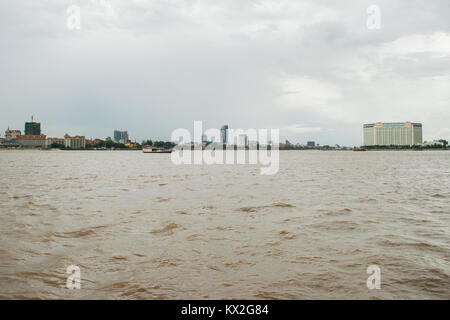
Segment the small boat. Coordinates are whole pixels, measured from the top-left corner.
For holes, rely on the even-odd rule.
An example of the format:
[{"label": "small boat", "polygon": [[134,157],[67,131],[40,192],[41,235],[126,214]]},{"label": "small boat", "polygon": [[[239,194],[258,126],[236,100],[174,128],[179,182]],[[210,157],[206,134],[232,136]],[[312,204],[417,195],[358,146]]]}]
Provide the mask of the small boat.
[{"label": "small boat", "polygon": [[160,148],[145,146],[147,147],[143,147],[142,151],[144,152],[142,153],[170,153],[173,151],[170,149],[160,149]]}]

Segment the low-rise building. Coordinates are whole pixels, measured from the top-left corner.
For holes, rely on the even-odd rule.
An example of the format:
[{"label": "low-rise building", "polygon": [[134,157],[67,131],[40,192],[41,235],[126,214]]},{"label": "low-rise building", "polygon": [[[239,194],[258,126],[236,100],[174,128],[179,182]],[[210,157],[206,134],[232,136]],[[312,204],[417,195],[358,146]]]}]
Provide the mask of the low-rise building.
[{"label": "low-rise building", "polygon": [[130,142],[126,142],[125,145],[127,148],[132,149],[137,149],[137,144],[135,143]]},{"label": "low-rise building", "polygon": [[8,141],[16,138],[21,135],[21,131],[19,130],[11,130],[8,128],[9,129],[5,131],[5,140]]},{"label": "low-rise building", "polygon": [[64,139],[64,145],[66,148],[77,149],[85,149],[86,145],[85,136],[70,136],[69,134],[65,134]]},{"label": "low-rise building", "polygon": [[58,138],[50,137],[46,139],[46,146],[51,146],[53,144],[59,144],[64,146],[65,144],[65,139],[63,138]]},{"label": "low-rise building", "polygon": [[434,140],[432,141],[426,141],[421,144],[420,145],[420,146],[425,147],[446,147],[445,140]]},{"label": "low-rise building", "polygon": [[46,136],[44,135],[18,135],[17,137],[16,135],[15,143],[19,146],[25,148],[41,148],[46,146]]},{"label": "low-rise building", "polygon": [[241,147],[247,147],[248,145],[248,136],[244,134],[242,134],[238,136],[238,146]]}]

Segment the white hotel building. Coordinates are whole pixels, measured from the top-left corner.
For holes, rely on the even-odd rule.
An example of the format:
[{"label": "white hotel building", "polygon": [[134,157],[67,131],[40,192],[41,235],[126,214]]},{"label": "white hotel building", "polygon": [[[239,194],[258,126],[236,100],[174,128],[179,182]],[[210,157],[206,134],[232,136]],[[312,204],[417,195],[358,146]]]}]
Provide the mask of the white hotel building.
[{"label": "white hotel building", "polygon": [[73,137],[67,134],[65,134],[64,139],[64,144],[66,148],[77,149],[85,149],[86,144],[85,141],[85,136],[73,136]]},{"label": "white hotel building", "polygon": [[378,122],[376,123],[363,125],[363,146],[410,146],[417,145],[422,143],[422,124],[420,123],[403,122],[395,123],[384,123]]}]

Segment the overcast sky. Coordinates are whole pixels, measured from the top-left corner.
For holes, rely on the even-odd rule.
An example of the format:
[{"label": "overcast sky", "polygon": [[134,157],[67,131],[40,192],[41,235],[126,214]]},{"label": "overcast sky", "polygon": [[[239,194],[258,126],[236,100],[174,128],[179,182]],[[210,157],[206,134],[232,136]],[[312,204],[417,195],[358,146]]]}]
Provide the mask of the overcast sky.
[{"label": "overcast sky", "polygon": [[[33,113],[47,135],[61,137],[66,133],[103,138],[113,135],[113,129],[127,129],[132,139],[168,139],[175,128],[193,129],[193,120],[202,120],[206,129],[226,124],[233,128],[280,128],[280,138],[302,143],[312,139],[322,144],[362,145],[362,123],[411,121],[423,123],[424,139],[450,138],[450,0],[397,0],[309,1],[280,0],[276,1],[214,0],[1,0],[0,5],[0,126],[2,133],[8,127],[22,129]],[[67,29],[67,9],[71,4],[81,7],[81,30]],[[374,3],[381,9],[381,29],[367,29],[367,8]]]}]

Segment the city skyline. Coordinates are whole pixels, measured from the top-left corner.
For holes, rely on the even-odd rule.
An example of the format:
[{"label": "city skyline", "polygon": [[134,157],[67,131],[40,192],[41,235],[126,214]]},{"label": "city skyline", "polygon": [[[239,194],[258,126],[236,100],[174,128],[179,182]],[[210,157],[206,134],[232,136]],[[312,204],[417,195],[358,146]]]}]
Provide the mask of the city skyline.
[{"label": "city skyline", "polygon": [[[108,137],[112,128],[127,128],[138,141],[150,137],[163,140],[176,128],[188,128],[194,120],[201,120],[210,127],[220,127],[224,122],[239,128],[280,128],[280,138],[297,142],[313,140],[328,144],[360,145],[362,140],[361,123],[377,122],[408,121],[424,123],[424,140],[439,138],[450,140],[450,116],[448,110],[450,102],[450,35],[446,1],[435,1],[424,10],[405,1],[394,3],[384,0],[377,3],[381,10],[381,27],[377,31],[366,27],[368,0],[349,4],[320,1],[260,1],[245,3],[234,1],[220,3],[174,1],[170,10],[160,11],[161,1],[133,3],[113,1],[108,9],[93,1],[80,2],[83,23],[79,31],[66,28],[67,4],[53,0],[36,2],[36,7],[23,0],[0,4],[0,34],[4,39],[0,62],[0,94],[1,128],[18,127],[25,115],[35,114],[49,136],[63,135],[67,131],[95,137]],[[406,15],[403,8],[411,8]]]},{"label": "city skyline", "polygon": [[[367,124],[363,124],[363,142],[360,148],[356,146],[347,146],[339,144],[330,145],[312,141],[302,143],[279,139],[279,130],[275,129],[275,141],[272,140],[272,133],[267,141],[268,145],[276,144],[282,150],[306,150],[310,149],[331,150],[345,150],[366,151],[365,147],[374,149],[387,148],[394,149],[398,148],[433,149],[439,148],[446,149],[449,141],[442,139],[435,139],[423,142],[422,123],[405,122],[383,123],[379,122]],[[41,132],[41,122],[34,122],[34,114],[29,122],[25,122],[23,136],[20,130],[8,128],[5,132],[5,137],[0,137],[0,147],[13,148],[21,147],[28,148],[54,148],[85,149],[86,145],[91,149],[119,148],[134,149],[142,148],[140,144],[129,139],[128,130],[113,130],[113,139],[109,136],[103,139],[99,137],[92,137],[87,139],[83,135],[72,136],[66,133],[63,138],[57,137],[49,137]],[[253,128],[246,129],[238,128],[229,128],[228,124],[222,125],[220,129],[215,128],[203,128],[202,122],[194,122],[194,140],[187,143],[198,143],[195,139],[199,137],[204,148],[209,144],[219,143],[223,145],[248,148],[265,142],[265,133],[261,142],[258,131]],[[152,140],[156,141],[156,146],[164,145],[169,149],[178,144],[186,143],[175,138],[174,134],[180,134],[183,130],[183,137],[190,130],[179,128],[172,133],[171,140],[164,141],[153,139],[142,140],[142,145],[153,144]],[[215,129],[217,134],[211,133]]]},{"label": "city skyline", "polygon": [[[158,138],[150,137],[145,137],[140,140],[135,138],[131,139],[128,135],[128,130],[120,130],[114,129],[112,135],[107,135],[104,137],[92,136],[81,134],[86,137],[86,139],[94,139],[106,140],[111,139],[116,142],[137,141],[145,141],[149,139],[158,140]],[[294,145],[301,145],[308,146],[311,141],[319,145],[341,145],[350,147],[351,146],[361,146],[365,145],[365,132],[367,124],[362,124],[363,131],[362,132],[362,139],[360,144],[351,145],[347,145],[337,142],[331,144],[323,143],[314,138],[314,137],[306,141],[290,141],[285,138],[280,138],[280,143],[287,142]],[[41,122],[35,122],[32,118],[32,122],[25,122],[23,130],[8,126],[7,130],[23,132],[25,136],[27,128],[32,124],[39,126],[39,135],[41,131]],[[241,129],[245,130],[249,128],[229,128],[228,124],[220,126],[221,138],[221,142],[228,142],[228,133],[224,133],[224,130],[228,132],[228,129]],[[420,143],[425,142],[429,142],[438,140],[444,138],[438,137],[433,137],[428,140],[422,138],[422,124],[420,124],[421,128],[421,139]],[[46,134],[47,138],[57,138],[64,135],[52,135]],[[164,139],[159,139],[162,141],[169,141],[170,139],[166,138]],[[412,123],[409,121],[404,121],[400,124],[407,123]],[[202,134],[202,139],[206,138],[203,132]],[[2,134],[0,131],[0,138],[2,138]],[[119,138],[119,135],[121,138],[122,134],[124,139]],[[375,122],[381,124],[384,122],[378,122]],[[246,143],[250,142],[247,137],[247,142]],[[400,122],[395,122],[391,124],[399,123]],[[241,142],[236,143],[241,145]]]}]

